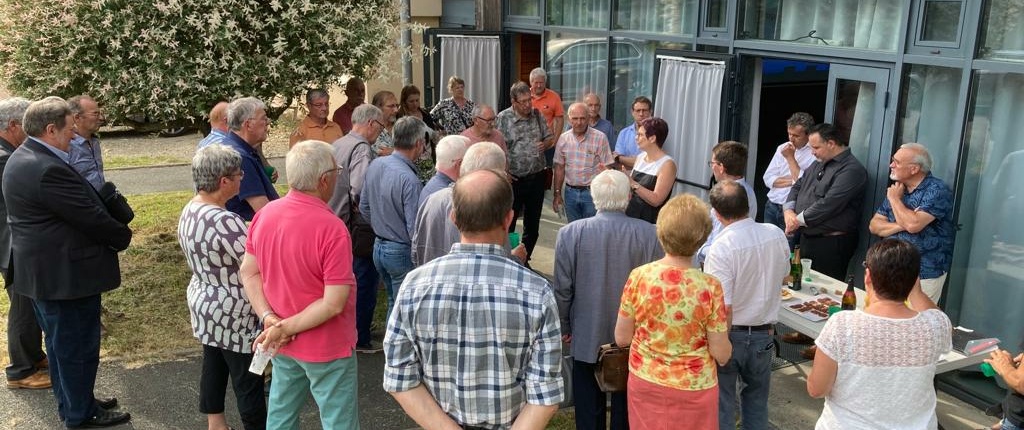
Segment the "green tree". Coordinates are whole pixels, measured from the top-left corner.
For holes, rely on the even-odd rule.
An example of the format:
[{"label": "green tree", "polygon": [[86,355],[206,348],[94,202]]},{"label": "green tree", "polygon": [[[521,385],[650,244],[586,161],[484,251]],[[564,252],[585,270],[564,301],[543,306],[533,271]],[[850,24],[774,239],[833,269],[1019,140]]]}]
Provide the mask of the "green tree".
[{"label": "green tree", "polygon": [[35,99],[47,95],[70,96],[87,92],[102,101],[110,119],[130,124],[143,118],[170,126],[200,118],[215,100],[243,95],[258,97],[279,108],[270,113],[274,119],[293,98],[301,97],[307,87],[326,87],[340,82],[344,75],[371,78],[393,74],[386,66],[401,52],[396,44],[402,28],[399,22],[399,0],[216,0],[72,0],[40,1],[0,0],[0,81],[14,93]]}]

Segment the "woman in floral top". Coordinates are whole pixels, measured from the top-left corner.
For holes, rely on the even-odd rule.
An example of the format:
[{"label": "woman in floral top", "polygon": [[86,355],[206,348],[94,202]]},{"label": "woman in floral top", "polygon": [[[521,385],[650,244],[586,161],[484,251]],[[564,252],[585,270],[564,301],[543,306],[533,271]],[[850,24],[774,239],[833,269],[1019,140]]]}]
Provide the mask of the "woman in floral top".
[{"label": "woman in floral top", "polygon": [[474,102],[464,97],[465,83],[461,78],[455,76],[451,76],[448,82],[448,90],[452,97],[443,99],[435,105],[429,114],[437,121],[445,135],[459,134],[473,124],[473,120],[472,111],[475,106]]},{"label": "woman in floral top", "polygon": [[624,287],[615,334],[616,344],[631,347],[629,362],[630,373],[627,389],[629,423],[632,429],[678,429],[683,422],[686,429],[718,429],[718,393],[716,365],[724,365],[731,357],[722,287],[718,280],[691,266],[692,256],[710,234],[711,226],[708,207],[693,195],[682,195],[671,200],[662,208],[657,220],[657,235],[666,255],[661,259],[633,270]]}]

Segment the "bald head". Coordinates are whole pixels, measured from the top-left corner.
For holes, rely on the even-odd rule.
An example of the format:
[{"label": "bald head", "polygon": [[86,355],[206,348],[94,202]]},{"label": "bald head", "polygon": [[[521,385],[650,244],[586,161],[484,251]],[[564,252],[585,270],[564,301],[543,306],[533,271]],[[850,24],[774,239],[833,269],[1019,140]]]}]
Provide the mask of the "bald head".
[{"label": "bald head", "polygon": [[452,201],[453,205],[453,219],[456,226],[462,235],[483,233],[495,231],[504,232],[507,227],[506,223],[512,207],[512,189],[503,171],[487,170],[478,170],[461,177],[454,185]]},{"label": "bald head", "polygon": [[209,114],[209,122],[212,128],[224,132],[228,132],[227,117],[227,110],[229,103],[225,101],[220,101],[211,110]]}]

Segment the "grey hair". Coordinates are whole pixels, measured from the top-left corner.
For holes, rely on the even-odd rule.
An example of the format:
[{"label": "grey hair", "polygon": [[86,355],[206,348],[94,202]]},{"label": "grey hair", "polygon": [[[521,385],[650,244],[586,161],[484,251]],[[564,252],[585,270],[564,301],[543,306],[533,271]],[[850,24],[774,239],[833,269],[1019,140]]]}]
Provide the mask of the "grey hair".
[{"label": "grey hair", "polygon": [[430,130],[422,120],[413,116],[406,116],[399,119],[395,124],[393,130],[393,146],[397,149],[402,150],[406,150],[415,148],[417,140],[425,139]]},{"label": "grey hair", "polygon": [[901,144],[900,148],[912,150],[914,154],[912,163],[920,166],[922,172],[929,173],[932,168],[932,159],[928,150],[924,145],[914,142]]},{"label": "grey hair", "polygon": [[463,161],[460,167],[460,177],[478,170],[490,170],[505,171],[507,162],[505,152],[496,143],[483,141],[471,145],[467,150],[463,157]]},{"label": "grey hair", "polygon": [[321,175],[338,167],[333,156],[332,146],[322,141],[316,140],[306,140],[298,143],[289,150],[286,156],[286,170],[287,182],[290,188],[300,191],[313,191],[317,189],[317,185]]},{"label": "grey hair", "polygon": [[521,81],[517,81],[510,89],[510,95],[514,103],[517,100],[519,96],[526,94],[529,95],[530,93],[530,88],[528,84]]},{"label": "grey hair", "polygon": [[66,100],[72,113],[76,115],[83,113],[82,101],[86,100],[90,100],[95,101],[91,96],[83,94],[84,95],[80,95],[74,96]]},{"label": "grey hair", "polygon": [[456,162],[463,158],[470,141],[468,137],[457,135],[448,135],[441,139],[437,144],[435,152],[436,158],[436,165],[437,169],[447,169],[453,167]]},{"label": "grey hair", "polygon": [[3,100],[0,100],[0,130],[3,130],[7,128],[11,121],[22,123],[24,115],[28,107],[32,103],[28,100],[20,97],[14,97]]},{"label": "grey hair", "polygon": [[547,76],[546,72],[543,68],[537,67],[530,71],[529,78],[532,82],[533,79],[537,77],[544,78],[546,82]]},{"label": "grey hair", "polygon": [[374,120],[381,121],[383,114],[380,109],[372,104],[364,103],[354,109],[351,118],[353,125],[364,125],[369,123]]},{"label": "grey hair", "polygon": [[307,91],[305,98],[307,104],[312,104],[313,100],[321,98],[329,98],[329,95],[327,91],[322,89],[311,89]]},{"label": "grey hair", "polygon": [[266,111],[266,106],[264,102],[257,98],[253,97],[243,97],[231,101],[227,110],[227,120],[229,129],[233,131],[239,131],[245,121],[255,118],[259,110]]},{"label": "grey hair", "polygon": [[211,193],[219,190],[221,178],[237,173],[241,170],[241,156],[236,150],[223,144],[215,143],[202,148],[198,150],[192,160],[191,168],[194,187],[197,191]]},{"label": "grey hair", "polygon": [[481,116],[484,109],[491,109],[493,113],[493,108],[492,108],[488,105],[483,103],[479,103],[475,105],[471,111],[471,116],[476,117],[477,117]]},{"label": "grey hair", "polygon": [[29,136],[37,137],[41,137],[46,133],[46,128],[49,124],[53,124],[59,129],[64,129],[67,125],[67,116],[71,114],[70,108],[65,100],[59,97],[51,96],[38,101],[32,102],[25,111],[24,118],[22,124],[25,131]]},{"label": "grey hair", "polygon": [[815,121],[812,115],[804,112],[796,112],[790,116],[787,120],[787,127],[791,127],[802,126],[805,133],[809,132],[810,128],[815,125]]},{"label": "grey hair", "polygon": [[609,169],[603,171],[594,177],[590,184],[590,188],[594,204],[596,210],[601,211],[624,212],[626,209],[630,200],[630,183],[629,179],[623,172],[616,170]]}]

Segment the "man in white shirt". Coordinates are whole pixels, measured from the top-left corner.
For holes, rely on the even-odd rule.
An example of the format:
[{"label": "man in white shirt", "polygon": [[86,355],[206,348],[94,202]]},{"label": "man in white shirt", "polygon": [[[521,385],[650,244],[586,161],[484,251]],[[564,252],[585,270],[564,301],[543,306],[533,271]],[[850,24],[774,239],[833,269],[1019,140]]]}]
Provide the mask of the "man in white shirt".
[{"label": "man in white shirt", "polygon": [[719,428],[736,428],[736,403],[739,381],[743,382],[744,389],[739,390],[743,428],[768,428],[767,409],[772,359],[774,355],[773,331],[780,306],[780,287],[789,270],[789,248],[783,231],[768,223],[757,223],[749,217],[747,192],[737,181],[723,180],[713,187],[709,196],[714,216],[725,226],[710,248],[704,266],[705,272],[717,278],[721,282],[730,325],[729,338],[733,348],[732,356],[727,364],[718,368],[719,393]]},{"label": "man in white shirt", "polygon": [[[746,169],[748,153],[746,145],[736,141],[721,141],[713,147],[710,164],[715,180],[719,182],[729,180],[735,182],[745,190],[748,204],[748,216],[752,219],[756,218],[757,212],[756,198],[753,187],[745,180],[744,173]],[[712,230],[705,242],[694,257],[694,264],[699,265],[703,264],[711,245],[721,232],[723,225],[715,215],[713,207],[711,211]]]},{"label": "man in white shirt", "polygon": [[[763,176],[764,184],[769,188],[764,210],[764,222],[774,224],[785,231],[785,224],[782,207],[788,197],[791,187],[803,173],[815,160],[808,142],[809,138],[808,131],[815,123],[812,115],[802,112],[793,113],[787,121],[787,132],[789,141],[778,146]],[[795,233],[789,240],[791,249],[799,240],[799,233]]]}]

